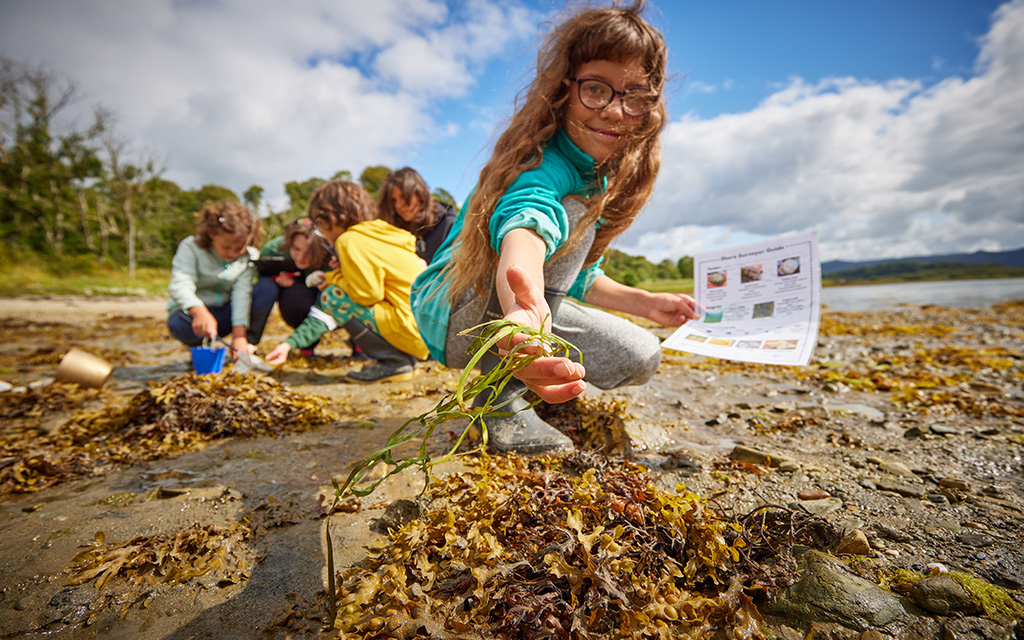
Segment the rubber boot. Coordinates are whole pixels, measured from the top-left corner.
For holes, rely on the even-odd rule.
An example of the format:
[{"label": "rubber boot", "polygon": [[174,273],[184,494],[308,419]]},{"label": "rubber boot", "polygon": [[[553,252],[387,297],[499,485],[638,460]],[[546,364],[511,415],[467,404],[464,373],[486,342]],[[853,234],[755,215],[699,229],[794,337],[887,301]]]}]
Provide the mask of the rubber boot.
[{"label": "rubber boot", "polygon": [[276,302],[278,287],[271,277],[260,277],[253,288],[250,312],[249,327],[247,331],[247,339],[249,343],[255,345],[260,342],[266,325]]},{"label": "rubber boot", "polygon": [[269,318],[270,313],[251,312],[250,317],[250,325],[247,331],[247,339],[249,343],[255,345],[259,343]]},{"label": "rubber boot", "polygon": [[[490,403],[494,405],[502,405],[494,411],[498,413],[514,413],[508,416],[486,414],[482,417],[488,431],[488,442],[493,449],[500,453],[514,452],[524,455],[534,455],[572,452],[575,448],[571,439],[540,418],[523,395],[527,390],[525,384],[512,377],[499,394]],[[485,374],[497,367],[500,361],[497,356],[489,353],[480,360],[481,372]],[[474,406],[479,407],[493,397],[493,391],[485,391],[475,399]]]},{"label": "rubber boot", "polygon": [[[527,390],[525,384],[511,377],[501,392],[490,404],[499,406],[495,413],[514,413],[508,417],[489,414],[482,416],[488,431],[488,442],[495,451],[502,453],[513,451],[525,455],[534,455],[572,452],[575,448],[572,440],[540,418],[523,395]],[[545,287],[544,296],[551,313],[553,321],[565,293]],[[484,317],[485,321],[503,318],[503,314],[497,294],[492,292]],[[483,375],[494,369],[501,361],[494,353],[487,353],[478,362]],[[474,407],[482,406],[494,393],[485,391],[474,400]]]},{"label": "rubber boot", "polygon": [[417,374],[415,367],[417,359],[393,346],[358,320],[351,317],[343,326],[359,349],[372,360],[359,371],[347,374],[346,378],[350,381],[364,383],[399,381],[409,380]]}]

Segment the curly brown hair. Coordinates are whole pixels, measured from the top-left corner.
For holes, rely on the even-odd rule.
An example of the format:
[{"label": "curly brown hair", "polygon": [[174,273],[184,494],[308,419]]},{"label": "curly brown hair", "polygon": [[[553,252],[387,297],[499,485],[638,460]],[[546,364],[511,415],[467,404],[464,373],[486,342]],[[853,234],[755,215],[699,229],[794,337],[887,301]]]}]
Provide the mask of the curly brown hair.
[{"label": "curly brown hair", "polygon": [[330,222],[332,226],[340,226],[346,229],[360,222],[376,219],[377,213],[376,203],[365,189],[359,184],[346,180],[335,179],[325,183],[316,189],[310,200],[307,211],[308,218],[315,223],[317,219],[323,219]]},{"label": "curly brown hair", "polygon": [[[432,198],[428,185],[419,173],[409,166],[390,172],[381,187],[378,196],[379,217],[392,225],[409,231],[415,235],[420,236],[432,229],[444,211]],[[391,193],[396,186],[407,203],[414,197],[418,198],[421,207],[412,221],[406,222],[395,210]]]},{"label": "curly brown hair", "polygon": [[238,237],[245,237],[249,246],[258,247],[262,244],[265,232],[261,221],[248,206],[234,201],[223,200],[215,202],[208,202],[195,214],[196,226],[194,237],[197,245],[204,249],[211,248],[213,235],[229,234]]},{"label": "curly brown hair", "polygon": [[[489,219],[502,195],[519,175],[540,165],[545,146],[565,123],[565,110],[569,97],[569,80],[581,65],[592,60],[607,60],[623,64],[639,63],[653,91],[662,96],[665,81],[667,50],[662,34],[643,19],[644,0],[637,0],[628,6],[584,9],[566,19],[547,36],[539,49],[536,76],[526,90],[525,97],[496,143],[491,158],[481,171],[478,185],[469,202],[463,229],[458,239],[458,253],[449,267],[450,291],[453,301],[470,287],[483,294],[487,283],[487,276],[496,268],[498,257],[490,242]],[[649,200],[660,165],[660,145],[658,137],[668,119],[664,101],[659,99],[618,153],[597,166],[597,182],[607,179],[607,189],[603,194],[595,187],[595,195],[586,200],[587,213],[561,251],[569,250],[577,244],[583,231],[601,221],[586,260],[587,265],[595,263],[603,254],[612,239],[624,231]]]}]

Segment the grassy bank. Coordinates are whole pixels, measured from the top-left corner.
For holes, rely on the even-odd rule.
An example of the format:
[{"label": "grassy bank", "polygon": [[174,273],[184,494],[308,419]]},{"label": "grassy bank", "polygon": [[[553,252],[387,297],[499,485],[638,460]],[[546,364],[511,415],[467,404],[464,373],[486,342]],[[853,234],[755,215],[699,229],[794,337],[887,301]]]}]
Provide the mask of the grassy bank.
[{"label": "grassy bank", "polygon": [[147,268],[138,268],[133,278],[129,278],[127,268],[98,263],[91,260],[67,259],[56,262],[42,262],[38,257],[30,260],[16,260],[6,259],[0,262],[0,296],[51,295],[118,296],[128,297],[166,296],[170,273],[169,269]]},{"label": "grassy bank", "polygon": [[652,292],[663,292],[684,293],[692,295],[694,290],[694,283],[693,279],[676,279],[672,280],[661,280],[641,282],[637,287]]}]

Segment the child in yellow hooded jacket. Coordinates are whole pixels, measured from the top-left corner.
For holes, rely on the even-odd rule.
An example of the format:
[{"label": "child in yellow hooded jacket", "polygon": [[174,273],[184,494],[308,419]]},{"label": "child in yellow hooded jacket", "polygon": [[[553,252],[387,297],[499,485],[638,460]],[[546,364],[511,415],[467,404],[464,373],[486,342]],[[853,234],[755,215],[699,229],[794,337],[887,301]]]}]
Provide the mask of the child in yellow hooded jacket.
[{"label": "child in yellow hooded jacket", "polygon": [[273,349],[266,359],[271,363],[283,362],[292,348],[306,346],[328,330],[342,325],[362,352],[373,360],[360,371],[348,374],[347,378],[356,382],[368,382],[407,379],[414,375],[417,362],[427,357],[429,352],[417,328],[410,304],[410,285],[427,264],[416,255],[416,238],[410,232],[375,218],[376,204],[359,184],[343,180],[332,180],[317,189],[310,201],[308,214],[319,233],[334,245],[337,253],[337,268],[326,273],[319,302],[305,322],[284,342]]}]

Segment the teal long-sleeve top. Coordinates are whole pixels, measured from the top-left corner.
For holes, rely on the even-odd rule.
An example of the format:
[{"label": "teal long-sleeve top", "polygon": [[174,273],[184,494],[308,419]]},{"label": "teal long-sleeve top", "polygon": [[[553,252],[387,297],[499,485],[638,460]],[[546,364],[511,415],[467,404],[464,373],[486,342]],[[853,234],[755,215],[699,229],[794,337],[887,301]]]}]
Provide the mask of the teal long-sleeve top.
[{"label": "teal long-sleeve top", "polygon": [[231,303],[232,326],[249,326],[252,290],[256,271],[251,261],[259,256],[255,247],[247,247],[245,253],[231,261],[222,260],[211,248],[204,249],[197,244],[194,237],[189,237],[180,242],[172,262],[171,278],[168,289],[169,295],[167,310],[172,312],[178,309],[187,310],[195,306],[218,307]]},{"label": "teal long-sleeve top", "polygon": [[[573,230],[561,201],[568,195],[589,196],[595,183],[595,164],[593,159],[578,148],[561,128],[544,148],[542,162],[537,168],[521,173],[501,197],[489,221],[491,245],[498,252],[506,234],[513,229],[526,228],[533,230],[545,243],[545,261],[567,242]],[[469,199],[467,199],[444,243],[440,246],[431,263],[413,283],[411,297],[413,311],[421,334],[434,358],[445,364],[445,345],[451,308],[448,284],[442,274],[457,252],[457,238],[463,226]],[[596,277],[603,274],[599,262],[581,271],[567,295],[582,301]]]}]

